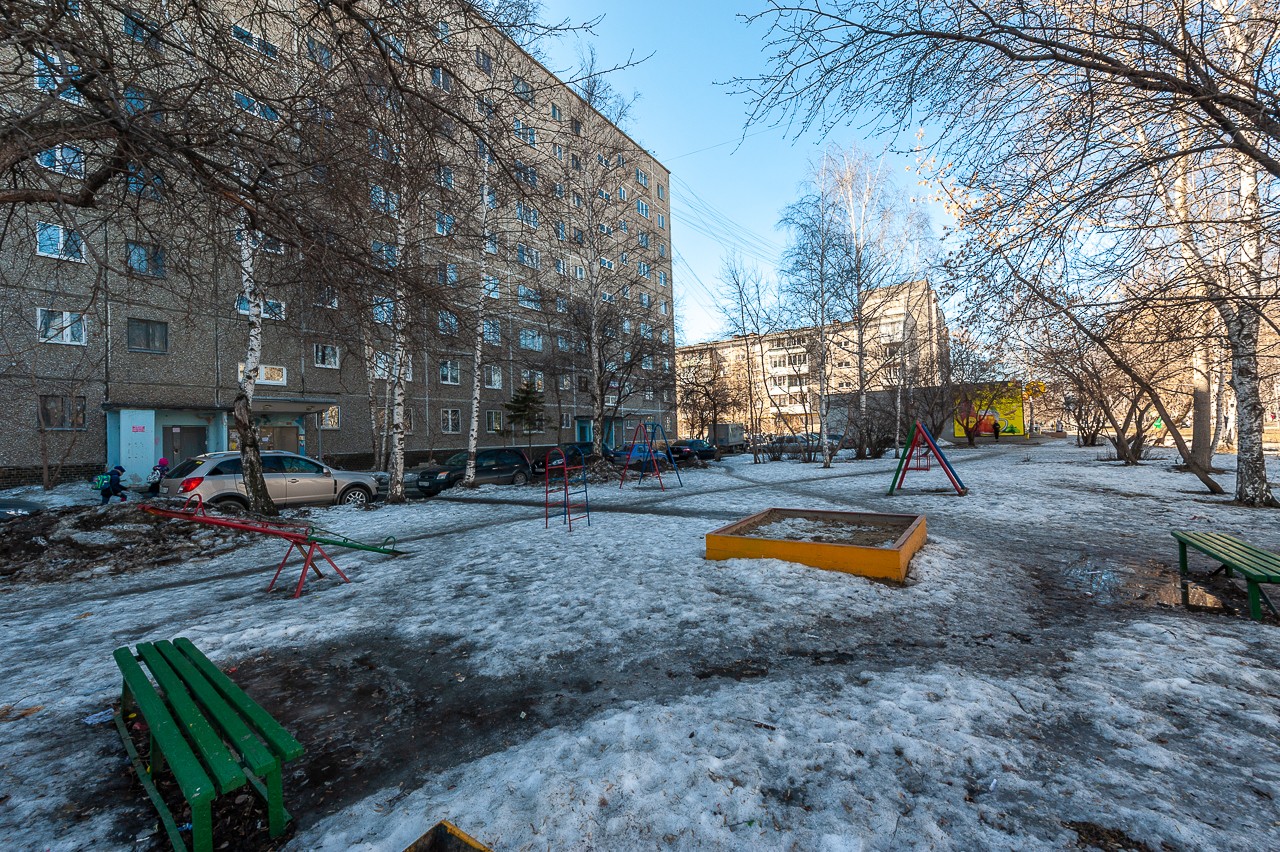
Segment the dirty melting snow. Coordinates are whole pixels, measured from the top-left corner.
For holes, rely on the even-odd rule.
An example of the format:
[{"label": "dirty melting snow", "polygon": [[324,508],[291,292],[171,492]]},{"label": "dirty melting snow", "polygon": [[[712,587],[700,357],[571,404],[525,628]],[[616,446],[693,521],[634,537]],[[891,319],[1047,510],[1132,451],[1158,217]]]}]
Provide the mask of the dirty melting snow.
[{"label": "dirty melting snow", "polygon": [[[395,558],[336,550],[351,585],[311,579],[301,601],[262,592],[284,548],[263,540],[224,556],[83,582],[1,587],[0,608],[12,664],[0,672],[0,704],[38,711],[4,721],[0,781],[10,797],[0,818],[4,848],[96,849],[118,835],[121,816],[148,807],[142,794],[68,814],[122,759],[113,731],[79,721],[113,701],[119,686],[110,651],[121,645],[185,634],[226,666],[261,652],[352,639],[371,629],[397,636],[408,654],[430,641],[465,641],[474,675],[502,678],[601,656],[620,671],[640,662],[766,660],[752,677],[698,680],[683,694],[621,699],[585,720],[547,728],[508,748],[425,776],[411,787],[385,789],[342,811],[301,814],[291,849],[401,850],[438,819],[448,818],[496,849],[698,849],[1061,848],[1075,843],[1071,822],[1097,823],[1155,848],[1280,848],[1274,801],[1280,798],[1280,665],[1273,626],[1178,610],[1082,604],[1064,627],[1040,597],[1057,568],[1087,557],[1122,574],[1134,558],[1176,560],[1168,529],[1207,523],[1278,547],[1280,526],[1272,513],[1249,512],[1180,492],[1194,484],[1159,464],[1126,471],[1092,462],[1093,451],[1055,445],[952,454],[974,496],[962,499],[922,490],[940,484],[913,473],[901,498],[883,497],[892,459],[820,467],[786,462],[752,466],[747,456],[684,475],[683,488],[593,486],[592,526],[544,529],[541,489],[484,488],[404,507],[321,512],[325,527],[369,541],[395,535],[411,555]],[[925,513],[931,534],[905,589],[769,560],[703,561],[703,534],[770,506]],[[788,659],[818,651],[845,654],[839,665]],[[526,505],[483,504],[512,497]]]}]

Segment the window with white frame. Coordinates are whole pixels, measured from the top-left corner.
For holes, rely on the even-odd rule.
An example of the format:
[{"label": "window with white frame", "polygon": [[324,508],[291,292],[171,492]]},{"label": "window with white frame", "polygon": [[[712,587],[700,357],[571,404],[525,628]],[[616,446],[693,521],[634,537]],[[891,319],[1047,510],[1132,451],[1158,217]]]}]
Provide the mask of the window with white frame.
[{"label": "window with white frame", "polygon": [[501,327],[501,321],[494,319],[487,319],[483,321],[483,334],[484,342],[488,344],[497,345],[501,343],[502,336]]},{"label": "window with white frame", "polygon": [[660,338],[661,342],[666,343],[670,342],[670,332],[667,328],[663,328],[660,333]]},{"label": "window with white frame", "polygon": [[[280,365],[259,364],[256,384],[262,385],[279,386],[287,386],[287,368]],[[245,362],[239,362],[237,375],[239,381],[243,381],[246,367]]]},{"label": "window with white frame", "polygon": [[388,135],[369,127],[367,131],[369,151],[371,156],[389,163],[394,163],[398,162],[399,157],[397,148]]},{"label": "window with white frame", "polygon": [[435,215],[435,231],[438,235],[449,236],[453,234],[456,222],[455,216],[439,211]]},{"label": "window with white frame", "polygon": [[460,361],[453,359],[445,359],[440,361],[439,366],[439,379],[441,384],[448,385],[460,385],[461,381],[460,374]]},{"label": "window with white frame", "polygon": [[532,125],[526,123],[516,117],[513,121],[513,128],[515,136],[527,144],[536,147],[537,141],[536,128]]},{"label": "window with white frame", "polygon": [[371,249],[374,264],[380,267],[388,269],[395,268],[399,263],[400,249],[398,245],[377,240],[372,240]]},{"label": "window with white frame", "polygon": [[83,97],[79,90],[70,84],[79,74],[79,66],[72,64],[64,65],[58,54],[49,53],[35,55],[35,87],[39,90],[56,94],[61,99],[71,103],[79,104],[83,103]]},{"label": "window with white frame", "polygon": [[313,348],[314,350],[314,366],[327,369],[340,369],[340,358],[339,347],[336,345],[316,343]]},{"label": "window with white frame", "polygon": [[574,267],[574,275],[575,279],[580,280],[585,280],[586,276],[586,270],[584,266],[578,265]]},{"label": "window with white frame", "polygon": [[521,244],[517,244],[517,261],[521,264],[537,270],[540,266],[540,250]]},{"label": "window with white frame", "polygon": [[639,333],[642,338],[648,339],[652,339],[653,335],[653,329],[651,325],[647,323],[641,322],[639,325]]},{"label": "window with white frame", "polygon": [[483,285],[484,295],[489,298],[496,299],[500,298],[501,292],[500,280],[496,276],[486,275],[483,279]]},{"label": "window with white frame", "polygon": [[665,300],[660,302],[660,313],[664,315],[669,314],[669,302]]},{"label": "window with white frame", "polygon": [[437,169],[436,183],[439,187],[452,189],[454,185],[454,175],[452,167],[445,165],[440,165]]},{"label": "window with white frame", "polygon": [[658,276],[659,286],[667,286],[667,274],[663,271],[659,271]]},{"label": "window with white frame", "polygon": [[[271,299],[262,299],[262,318],[273,320],[284,320],[286,315],[286,306],[284,302]],[[250,314],[250,304],[248,298],[242,294],[237,297],[236,308],[238,313],[246,316]]]},{"label": "window with white frame", "polygon": [[642,199],[636,201],[637,212],[642,216],[646,218],[650,218],[650,212],[648,203]]},{"label": "window with white frame", "polygon": [[502,411],[492,410],[486,410],[486,431],[490,433],[501,433],[503,426]]},{"label": "window with white frame", "polygon": [[42,256],[85,263],[83,239],[78,232],[58,224],[37,221],[37,254]]},{"label": "window with white frame", "polygon": [[459,331],[459,320],[457,314],[451,311],[445,310],[440,310],[438,318],[438,328],[441,334],[456,335]]},{"label": "window with white frame", "polygon": [[279,121],[279,115],[269,104],[238,91],[233,91],[233,98],[234,102],[238,108],[247,113],[271,122]]},{"label": "window with white frame", "polygon": [[501,367],[492,365],[484,365],[483,372],[484,387],[488,389],[501,389],[503,386],[503,373]]},{"label": "window with white frame", "polygon": [[637,168],[635,173],[637,183],[645,187],[649,187],[649,177],[647,173],[641,169]]},{"label": "window with white frame", "polygon": [[661,243],[658,250],[660,258],[665,258],[667,253],[667,247],[666,243]]},{"label": "window with white frame", "polygon": [[132,194],[153,200],[163,200],[165,185],[163,174],[158,171],[146,169],[139,164],[131,162],[126,165],[126,188]]},{"label": "window with white frame", "polygon": [[449,286],[457,286],[459,282],[459,269],[457,263],[442,263],[437,266],[437,280],[440,285]]},{"label": "window with white frame", "polygon": [[[388,381],[393,379],[395,367],[395,360],[394,353],[382,352],[373,352],[372,371],[374,379]],[[403,375],[404,381],[409,382],[413,381],[412,359],[406,356],[403,361]]]},{"label": "window with white frame", "polygon": [[651,268],[649,264],[640,260],[637,264],[637,273],[640,277],[645,278],[651,277]]},{"label": "window with white frame", "polygon": [[563,430],[567,430],[573,428],[573,414],[569,412],[562,412],[560,418],[560,428]]},{"label": "window with white frame", "polygon": [[599,260],[599,264],[601,268],[608,270],[614,270],[614,262],[602,256]]},{"label": "window with white frame", "polygon": [[624,202],[628,200],[628,193],[626,187],[619,187],[617,191],[617,195],[619,200]]},{"label": "window with white frame", "polygon": [[657,194],[659,199],[665,199],[665,188],[661,183],[657,187]]},{"label": "window with white frame", "polygon": [[519,98],[527,103],[531,103],[534,98],[534,92],[532,84],[520,77],[516,76],[513,79],[512,92]]},{"label": "window with white frame", "polygon": [[395,315],[395,304],[393,298],[386,296],[375,296],[373,299],[373,318],[376,323],[388,325],[393,323]]},{"label": "window with white frame", "polygon": [[278,58],[278,48],[275,44],[245,28],[234,24],[231,29],[234,38],[247,47],[273,60]]},{"label": "window with white frame", "polygon": [[166,277],[165,262],[165,251],[161,246],[131,241],[126,241],[126,261],[128,269],[131,274],[147,277],[162,278]]},{"label": "window with white frame", "polygon": [[38,340],[43,343],[53,343],[75,345],[86,345],[84,316],[80,313],[37,308],[37,318]]},{"label": "window with white frame", "polygon": [[518,303],[523,307],[539,310],[542,308],[541,295],[539,291],[525,285],[519,285],[517,293],[518,297]]},{"label": "window with white frame", "polygon": [[386,214],[399,219],[400,194],[373,183],[370,187],[370,207],[373,211]]},{"label": "window with white frame", "polygon": [[41,151],[36,157],[37,163],[45,169],[71,177],[84,177],[85,159],[83,149],[70,145],[58,145],[52,148]]},{"label": "window with white frame", "polygon": [[492,56],[481,48],[477,46],[475,49],[475,63],[478,68],[487,75],[493,76],[493,63]]},{"label": "window with white frame", "polygon": [[531,385],[539,392],[544,391],[544,375],[542,371],[523,369],[521,372],[521,381],[522,385]]},{"label": "window with white frame", "polygon": [[431,81],[433,86],[445,92],[451,92],[453,88],[453,77],[447,70],[439,66],[431,67]]},{"label": "window with white frame", "polygon": [[321,430],[332,431],[340,429],[341,423],[341,410],[339,406],[335,405],[327,408],[317,413],[318,419],[318,425]]},{"label": "window with white frame", "polygon": [[519,334],[519,345],[522,349],[534,351],[543,351],[543,337],[540,331],[530,329],[522,329]]},{"label": "window with white frame", "polygon": [[568,301],[567,297],[556,297],[556,311],[560,313],[564,313],[568,312]]},{"label": "window with white frame", "polygon": [[657,224],[660,229],[666,229],[666,219],[664,214],[658,212],[657,217]]},{"label": "window with white frame", "polygon": [[642,358],[642,368],[645,370],[652,370],[654,366],[653,356],[649,355],[644,355]]},{"label": "window with white frame", "polygon": [[514,171],[516,179],[526,184],[532,188],[537,188],[538,182],[538,175],[536,167],[529,165],[517,160],[514,165]]},{"label": "window with white frame", "polygon": [[499,206],[499,201],[496,189],[489,186],[482,186],[481,190],[482,200],[489,209],[495,209]]},{"label": "window with white frame", "polygon": [[573,375],[565,373],[559,376],[558,385],[559,390],[566,391],[571,391],[573,386]]},{"label": "window with white frame", "polygon": [[461,433],[461,410],[454,408],[452,409],[441,409],[440,414],[440,420],[441,432],[447,434],[457,434]]},{"label": "window with white frame", "polygon": [[630,319],[624,318],[622,321],[622,330],[623,334],[631,334],[632,324]]},{"label": "window with white frame", "polygon": [[494,254],[498,254],[498,238],[496,233],[487,232],[485,235],[485,242],[484,249],[486,253]]}]

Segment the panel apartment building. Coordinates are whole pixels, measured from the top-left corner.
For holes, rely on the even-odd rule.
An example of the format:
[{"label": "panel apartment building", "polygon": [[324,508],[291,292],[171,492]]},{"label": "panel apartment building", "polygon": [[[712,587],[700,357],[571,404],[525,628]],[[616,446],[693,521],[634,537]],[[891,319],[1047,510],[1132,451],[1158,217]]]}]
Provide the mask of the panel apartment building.
[{"label": "panel apartment building", "polygon": [[[474,382],[480,383],[480,446],[591,440],[594,384],[605,407],[606,442],[645,419],[674,428],[674,342],[668,169],[508,37],[458,6],[405,32],[362,42],[359,51],[387,54],[400,89],[369,82],[392,122],[419,92],[434,105],[435,125],[391,131],[372,117],[355,137],[363,164],[345,170],[347,184],[318,196],[338,213],[335,237],[368,247],[372,276],[359,263],[329,262],[206,205],[188,205],[179,182],[130,162],[109,179],[110,203],[87,208],[38,201],[11,205],[1,244],[0,390],[9,401],[10,425],[0,443],[0,485],[83,476],[117,463],[141,477],[161,455],[173,461],[238,446],[229,411],[245,367],[249,330],[246,275],[265,291],[261,353],[254,410],[263,447],[296,451],[346,466],[375,465],[386,445],[395,334],[407,345],[405,426],[408,462],[466,446]],[[197,95],[226,104],[229,132],[282,125],[298,147],[341,120],[316,96],[304,110],[289,105],[343,61],[341,39],[305,14],[228,13],[217,25],[244,62],[281,81],[282,99],[204,86]],[[68,58],[37,51],[7,83],[6,98],[74,118],[94,103]],[[102,148],[73,140],[35,151],[17,170],[19,181],[73,191],[104,168]],[[157,5],[152,16],[126,11],[114,25],[114,43],[158,55],[174,43],[182,22],[165,22]],[[526,382],[543,391],[544,416],[515,434],[502,405]],[[324,183],[330,169],[319,163],[302,176],[272,176],[272,181]],[[144,111],[150,94],[125,87],[126,112]],[[377,281],[412,280],[408,293]],[[152,122],[174,121],[157,107]]]},{"label": "panel apartment building", "polygon": [[[760,432],[778,435],[818,431],[819,391],[817,376],[824,339],[829,432],[843,432],[860,385],[869,393],[881,393],[905,383],[918,387],[936,385],[948,359],[948,328],[937,296],[927,281],[919,280],[873,291],[863,309],[863,322],[830,323],[821,335],[816,328],[793,329],[760,335],[740,335],[729,339],[680,347],[677,351],[677,374],[683,382],[699,384],[716,394],[715,382],[728,406],[715,412],[719,422],[753,424]],[[711,426],[707,406],[696,408],[682,404],[679,413],[681,435],[708,434]]]}]

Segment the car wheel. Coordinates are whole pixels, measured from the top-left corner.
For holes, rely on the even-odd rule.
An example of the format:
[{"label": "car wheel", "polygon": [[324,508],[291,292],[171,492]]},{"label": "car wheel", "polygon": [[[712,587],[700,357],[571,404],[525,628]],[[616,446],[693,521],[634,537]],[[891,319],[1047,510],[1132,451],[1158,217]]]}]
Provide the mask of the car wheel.
[{"label": "car wheel", "polygon": [[522,471],[516,471],[513,475],[511,484],[517,486],[525,485],[528,481],[527,475]]},{"label": "car wheel", "polygon": [[343,505],[366,506],[370,501],[371,495],[364,487],[354,486],[346,490],[339,496],[338,503]]},{"label": "car wheel", "polygon": [[240,497],[222,497],[210,502],[210,505],[221,513],[230,514],[241,514],[246,512],[250,509],[248,501]]}]

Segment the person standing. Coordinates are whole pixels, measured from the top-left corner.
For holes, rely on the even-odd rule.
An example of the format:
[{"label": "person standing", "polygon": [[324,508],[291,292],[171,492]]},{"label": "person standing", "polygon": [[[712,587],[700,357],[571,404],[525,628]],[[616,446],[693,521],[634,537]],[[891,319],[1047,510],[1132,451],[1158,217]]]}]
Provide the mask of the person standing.
[{"label": "person standing", "polygon": [[169,467],[167,458],[161,457],[148,476],[147,482],[148,486],[146,493],[149,496],[158,496],[161,482],[168,474]]},{"label": "person standing", "polygon": [[992,434],[995,442],[998,443],[1000,438],[1001,426],[998,414],[993,413],[992,418]]},{"label": "person standing", "polygon": [[101,490],[101,501],[100,505],[106,505],[110,500],[112,496],[119,496],[122,503],[127,500],[124,487],[121,481],[121,477],[125,470],[122,466],[118,465],[110,470],[108,474],[109,478],[107,483]]}]

